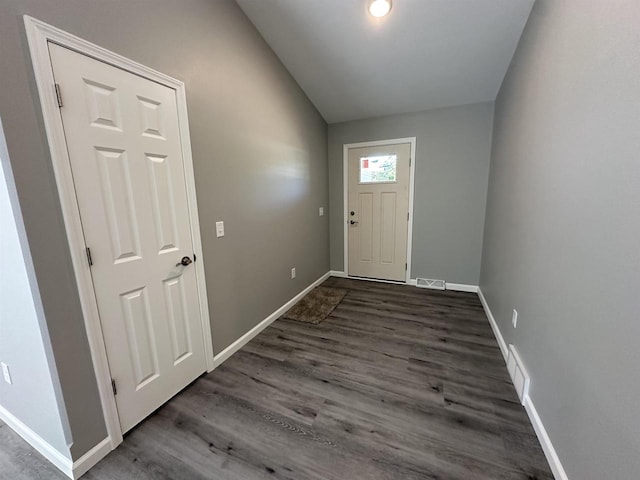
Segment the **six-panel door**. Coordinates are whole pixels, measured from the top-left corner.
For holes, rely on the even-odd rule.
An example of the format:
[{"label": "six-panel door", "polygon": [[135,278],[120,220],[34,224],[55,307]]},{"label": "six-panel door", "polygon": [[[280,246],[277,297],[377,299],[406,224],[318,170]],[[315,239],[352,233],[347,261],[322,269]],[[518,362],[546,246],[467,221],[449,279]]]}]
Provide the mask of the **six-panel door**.
[{"label": "six-panel door", "polygon": [[61,112],[86,244],[90,248],[93,264],[91,270],[110,369],[117,386],[116,399],[122,432],[126,432],[205,371],[206,367],[201,319],[194,266],[179,264],[183,257],[193,258],[193,252],[175,90],[54,44],[50,44],[50,53],[56,82],[59,86],[63,102]]}]

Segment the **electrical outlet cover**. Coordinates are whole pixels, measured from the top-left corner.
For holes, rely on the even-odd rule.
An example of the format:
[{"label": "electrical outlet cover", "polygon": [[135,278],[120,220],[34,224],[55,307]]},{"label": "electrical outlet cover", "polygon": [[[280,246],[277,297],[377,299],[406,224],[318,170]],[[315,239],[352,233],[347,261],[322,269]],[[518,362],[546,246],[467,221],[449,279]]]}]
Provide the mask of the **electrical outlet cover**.
[{"label": "electrical outlet cover", "polygon": [[12,381],[8,365],[3,362],[1,364],[3,376],[6,383],[11,384],[12,384]]}]

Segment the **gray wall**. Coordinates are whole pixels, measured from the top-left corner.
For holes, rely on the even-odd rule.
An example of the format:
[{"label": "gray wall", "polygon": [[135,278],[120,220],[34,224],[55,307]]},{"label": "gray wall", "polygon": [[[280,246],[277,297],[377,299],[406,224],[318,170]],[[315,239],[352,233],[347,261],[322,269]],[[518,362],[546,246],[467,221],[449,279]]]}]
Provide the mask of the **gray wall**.
[{"label": "gray wall", "polygon": [[452,283],[478,285],[479,277],[493,116],[493,103],[481,103],[458,107],[432,110],[410,114],[396,115],[329,125],[329,165],[331,208],[331,270],[344,271],[343,176],[343,144],[417,136],[416,154],[412,262],[412,278],[421,277],[442,279]]},{"label": "gray wall", "polygon": [[0,406],[19,419],[25,425],[44,439],[64,456],[70,457],[65,428],[66,415],[57,395],[59,391],[59,383],[52,359],[46,326],[41,323],[42,317],[38,291],[34,281],[29,251],[26,247],[26,240],[2,128],[0,121],[0,249],[2,253],[2,265],[0,269],[0,360],[9,366],[12,384],[8,384],[0,377]]},{"label": "gray wall", "polygon": [[[87,1],[44,2],[40,0],[3,0],[0,4],[0,56],[2,62],[0,106],[20,202],[74,440],[72,454],[75,459],[105,437],[98,396],[48,150],[42,124],[21,15],[26,13],[186,82],[192,147],[215,351],[223,349],[329,269],[328,217],[318,217],[318,207],[328,205],[328,179],[326,161],[327,125],[235,3],[230,0]],[[214,221],[225,220],[226,236],[216,240]],[[290,267],[297,267],[297,279],[290,280]]]},{"label": "gray wall", "polygon": [[[516,344],[532,377],[531,397],[570,478],[583,480],[614,479],[625,480],[640,477],[640,387],[640,303],[637,290],[640,285],[640,4],[635,0],[538,0],[497,100],[481,278],[481,287],[507,342]],[[520,310],[517,330],[510,324],[512,307]]]}]

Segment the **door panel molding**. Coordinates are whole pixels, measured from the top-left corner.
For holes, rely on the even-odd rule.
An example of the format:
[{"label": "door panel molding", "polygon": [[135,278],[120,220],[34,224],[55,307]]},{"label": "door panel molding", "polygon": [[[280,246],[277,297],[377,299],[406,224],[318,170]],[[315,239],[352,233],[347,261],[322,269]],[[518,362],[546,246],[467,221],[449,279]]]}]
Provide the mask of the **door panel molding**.
[{"label": "door panel molding", "polygon": [[416,137],[406,137],[383,140],[343,144],[343,245],[344,271],[347,277],[349,276],[349,207],[349,150],[354,148],[386,146],[400,144],[410,144],[409,190],[409,213],[407,237],[407,266],[405,278],[405,283],[409,285],[411,278],[412,245],[413,229],[414,205],[414,188],[416,157]]},{"label": "door panel molding", "polygon": [[[190,228],[194,252],[198,255],[198,261],[194,263],[205,350],[207,372],[214,369],[213,350],[199,222],[188,120],[185,87],[184,83],[29,16],[25,14],[24,21],[56,182],[76,280],[105,422],[112,450],[122,442],[122,433],[112,387],[105,342],[100,325],[100,319],[90,269],[88,264],[78,202],[75,191],[64,131],[60,114],[48,44],[54,43],[175,90],[189,214]],[[103,127],[116,128],[111,123],[117,123],[117,113],[108,108],[108,92],[99,92],[104,98],[96,99],[95,110],[97,120]],[[157,136],[162,134],[162,126],[157,124],[152,105],[143,104],[146,99],[141,99],[147,134]],[[100,458],[85,459],[84,470],[89,463],[99,462]]]}]

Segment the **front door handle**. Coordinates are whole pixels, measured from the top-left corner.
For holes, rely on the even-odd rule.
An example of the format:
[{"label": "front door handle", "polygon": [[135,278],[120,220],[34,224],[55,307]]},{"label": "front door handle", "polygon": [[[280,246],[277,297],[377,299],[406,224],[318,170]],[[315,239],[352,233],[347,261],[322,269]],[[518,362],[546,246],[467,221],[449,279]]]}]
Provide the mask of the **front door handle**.
[{"label": "front door handle", "polygon": [[352,225],[356,225],[360,222],[352,220],[351,220],[350,223]]},{"label": "front door handle", "polygon": [[184,256],[181,260],[181,261],[176,264],[176,267],[181,266],[187,266],[192,263],[192,261],[188,256]]}]

